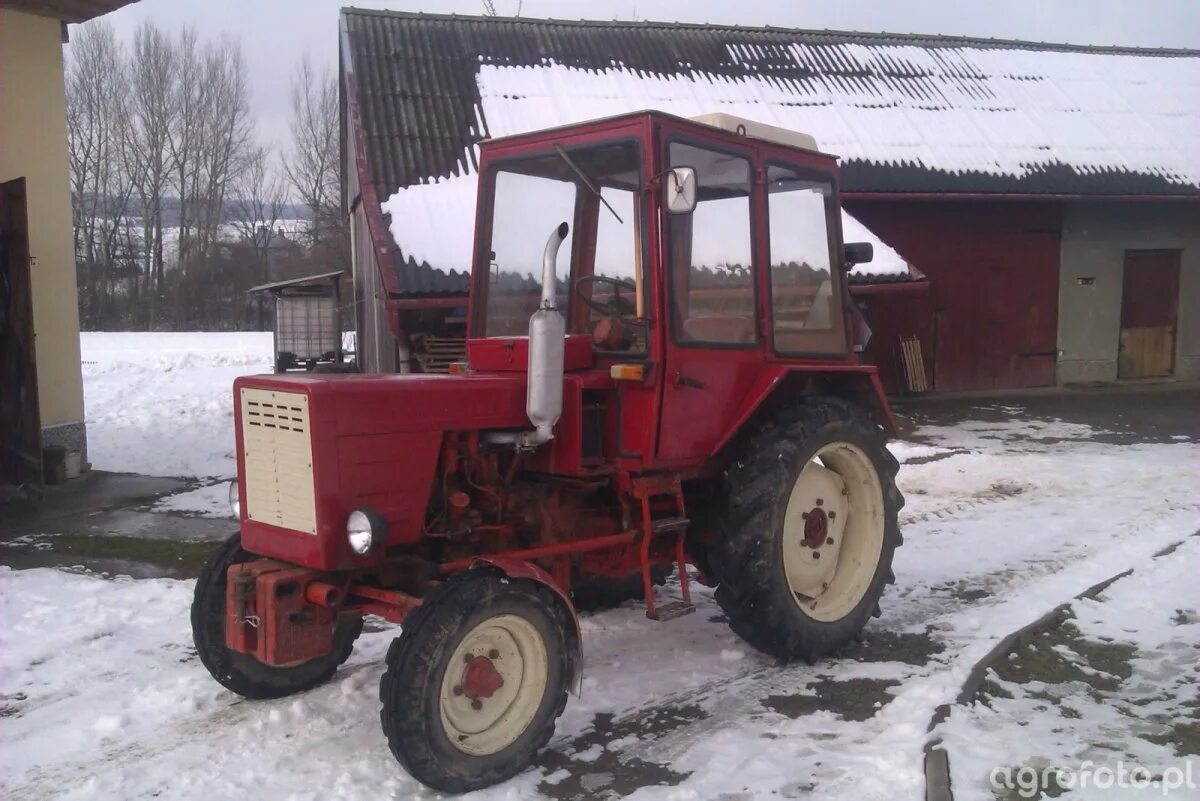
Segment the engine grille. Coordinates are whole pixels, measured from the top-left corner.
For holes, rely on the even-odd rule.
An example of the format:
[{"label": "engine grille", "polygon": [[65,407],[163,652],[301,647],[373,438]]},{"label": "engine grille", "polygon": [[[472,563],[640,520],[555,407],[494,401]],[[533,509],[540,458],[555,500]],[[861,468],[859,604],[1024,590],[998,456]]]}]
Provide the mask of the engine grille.
[{"label": "engine grille", "polygon": [[242,423],[246,515],[252,520],[312,534],[316,533],[315,498],[307,395],[250,388],[240,390],[240,411]]}]

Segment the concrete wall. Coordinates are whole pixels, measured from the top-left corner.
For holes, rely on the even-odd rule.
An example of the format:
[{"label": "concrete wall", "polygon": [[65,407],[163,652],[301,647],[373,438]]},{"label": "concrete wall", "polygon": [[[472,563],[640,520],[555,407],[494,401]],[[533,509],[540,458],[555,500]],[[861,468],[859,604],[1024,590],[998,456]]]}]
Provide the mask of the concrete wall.
[{"label": "concrete wall", "polygon": [[79,339],[79,329],[68,167],[61,30],[60,21],[0,8],[0,182],[23,177],[26,181],[36,355],[40,412],[46,445],[61,444],[85,454],[84,416]]},{"label": "concrete wall", "polygon": [[[1124,258],[1125,250],[1148,249],[1181,249],[1179,313],[1176,335],[1175,376],[1181,379],[1200,379],[1200,201],[1162,202],[1105,202],[1069,203],[1064,206],[1061,242],[1057,384],[1116,380]],[[1082,277],[1095,279],[1089,284],[1081,284]]]}]

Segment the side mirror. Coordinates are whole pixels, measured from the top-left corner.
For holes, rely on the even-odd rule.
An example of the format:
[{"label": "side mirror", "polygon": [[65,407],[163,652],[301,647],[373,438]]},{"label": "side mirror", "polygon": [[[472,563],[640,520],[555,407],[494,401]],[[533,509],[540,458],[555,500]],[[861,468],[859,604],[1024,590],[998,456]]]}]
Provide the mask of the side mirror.
[{"label": "side mirror", "polygon": [[851,265],[870,263],[873,259],[873,244],[869,242],[853,242],[844,244],[844,255],[845,261]]},{"label": "side mirror", "polygon": [[664,184],[664,204],[670,214],[687,214],[692,212],[696,205],[696,173],[694,168],[685,166],[672,168],[666,172]]}]

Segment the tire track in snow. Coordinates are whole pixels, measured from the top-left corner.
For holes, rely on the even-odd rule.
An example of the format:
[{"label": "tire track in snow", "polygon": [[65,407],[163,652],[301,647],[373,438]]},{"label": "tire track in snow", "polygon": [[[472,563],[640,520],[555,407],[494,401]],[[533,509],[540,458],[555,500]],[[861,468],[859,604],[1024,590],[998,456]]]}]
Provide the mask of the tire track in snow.
[{"label": "tire track in snow", "polygon": [[[1024,595],[1042,596],[1044,590],[1060,583],[1059,574],[1069,566],[1082,567],[1088,560],[1101,561],[1111,554],[1111,547],[1141,535],[1144,542],[1170,541],[1177,533],[1152,535],[1159,524],[1181,512],[1195,512],[1195,505],[1165,503],[1149,512],[1137,509],[1110,527],[1099,549],[1096,541],[1075,542],[1070,550],[1050,558],[1034,558],[971,577],[973,583],[986,583],[993,591],[983,597],[965,598],[940,592],[932,584],[914,586],[904,597],[893,598],[889,613],[875,626],[892,632],[923,624],[929,636],[946,647],[944,656],[933,655],[923,666],[892,662],[865,664],[828,659],[811,666],[759,667],[731,678],[718,678],[659,698],[653,703],[620,712],[608,726],[627,730],[638,728],[638,722],[669,718],[671,710],[697,704],[706,714],[698,720],[682,719],[665,731],[651,731],[631,743],[620,743],[617,753],[672,766],[696,744],[724,729],[745,728],[747,721],[767,721],[775,714],[760,703],[769,696],[784,694],[810,695],[805,686],[831,676],[836,681],[866,678],[898,681],[900,694],[876,713],[883,729],[912,720],[928,720],[942,697],[953,698],[958,681],[939,681],[938,676],[956,676],[974,663],[970,641],[984,641],[977,637],[959,643],[943,626],[968,613],[978,616],[977,629],[996,634],[985,641],[999,640],[1008,630],[999,627],[1026,608]],[[967,502],[959,502],[920,515],[922,521],[944,522],[962,518],[984,506],[1030,501],[1007,486]],[[814,721],[809,725],[815,735],[840,733],[840,745],[864,744],[880,736],[880,727],[871,720],[859,723]],[[576,736],[556,739],[550,746],[569,758],[578,745],[595,742],[593,729]],[[1054,596],[1064,601],[1080,591],[1077,587]],[[935,693],[909,692],[924,683]]]}]

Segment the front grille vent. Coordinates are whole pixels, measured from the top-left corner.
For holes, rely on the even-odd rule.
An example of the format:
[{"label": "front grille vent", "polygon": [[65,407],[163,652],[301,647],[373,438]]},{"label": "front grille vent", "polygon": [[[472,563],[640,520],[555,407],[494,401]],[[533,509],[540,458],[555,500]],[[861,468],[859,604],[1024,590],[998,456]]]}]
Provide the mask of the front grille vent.
[{"label": "front grille vent", "polygon": [[[292,431],[300,433],[307,433],[307,411],[306,406],[295,400],[279,402],[260,400],[247,400],[247,410],[246,425],[277,429],[283,431]],[[297,398],[304,399],[304,395]],[[277,395],[282,393],[271,393]]]},{"label": "front grille vent", "polygon": [[243,451],[246,495],[245,500],[247,517],[252,520],[312,534],[316,533],[315,498],[307,395],[297,393],[281,392],[252,388],[242,388],[240,401],[243,429]]}]

